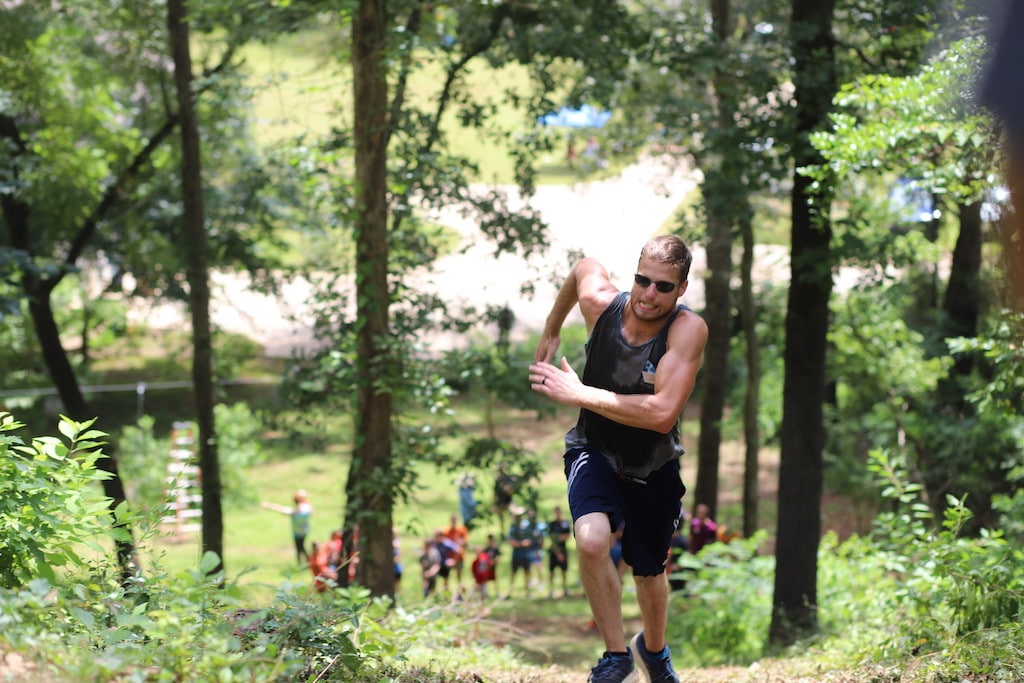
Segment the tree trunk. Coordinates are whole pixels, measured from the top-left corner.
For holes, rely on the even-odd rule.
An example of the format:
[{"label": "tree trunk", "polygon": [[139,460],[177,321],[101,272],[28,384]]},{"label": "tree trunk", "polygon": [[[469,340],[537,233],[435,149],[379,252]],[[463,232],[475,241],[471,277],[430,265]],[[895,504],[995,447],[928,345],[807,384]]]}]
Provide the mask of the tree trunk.
[{"label": "tree trunk", "polygon": [[357,577],[376,596],[394,597],[394,587],[391,480],[391,436],[392,398],[389,386],[390,367],[388,344],[389,333],[388,236],[386,184],[388,94],[385,59],[386,0],[360,0],[353,20],[353,81],[356,184],[356,238],[357,340],[356,374],[358,401],[356,413],[355,438],[347,491],[345,528],[354,528],[353,519],[358,520],[359,536],[359,561]]},{"label": "tree trunk", "polygon": [[[706,504],[713,519],[717,514],[719,456],[721,441],[721,428],[727,384],[731,330],[731,224],[726,217],[711,215],[715,212],[708,210],[707,273],[705,280],[705,306],[703,316],[708,326],[708,336],[711,341],[707,346],[704,358],[699,440],[698,438],[698,464],[693,504]],[[714,192],[705,178],[705,191]]]},{"label": "tree trunk", "polygon": [[[953,253],[951,269],[942,305],[949,325],[947,337],[974,337],[977,333],[981,294],[980,279],[983,236],[982,231],[981,202],[959,206],[959,219],[960,229]],[[969,374],[971,368],[970,355],[966,354],[956,361],[956,373],[962,375]]]},{"label": "tree trunk", "polygon": [[202,545],[204,552],[214,552],[221,560],[212,572],[223,571],[223,522],[221,502],[221,486],[214,417],[214,388],[207,253],[199,131],[192,93],[192,69],[189,44],[189,31],[185,0],[168,0],[168,27],[174,66],[174,74],[179,112],[182,153],[181,173],[183,206],[183,234],[186,251],[186,263],[193,336],[193,363],[192,374],[199,438],[198,442],[202,499]]},{"label": "tree trunk", "polygon": [[740,309],[745,349],[746,378],[743,407],[743,426],[745,450],[742,501],[743,501],[743,521],[742,532],[745,537],[750,537],[758,530],[759,476],[759,451],[760,445],[759,422],[759,394],[761,373],[759,340],[756,328],[757,316],[756,302],[753,294],[752,271],[754,259],[754,239],[751,213],[748,208],[740,222],[743,250],[741,265]]},{"label": "tree trunk", "polygon": [[[707,170],[702,187],[706,216],[707,232],[704,318],[708,326],[709,343],[705,352],[702,391],[697,473],[693,504],[707,504],[711,518],[717,517],[718,485],[722,420],[728,383],[732,306],[731,289],[732,267],[732,230],[735,214],[726,208],[732,205],[734,188],[725,161],[733,156],[733,150],[712,149],[708,158],[717,160],[716,167]],[[717,124],[720,130],[731,130],[732,101],[721,94],[730,90],[722,81],[732,77],[716,69],[712,76],[714,95],[718,109]],[[711,5],[713,29],[720,50],[728,49],[730,2],[726,0],[712,0]],[[721,144],[731,136],[716,135],[711,138]]]},{"label": "tree trunk", "polygon": [[[822,457],[825,436],[823,421],[826,347],[832,281],[830,244],[831,228],[828,212],[830,199],[822,189],[815,189],[810,180],[795,170],[791,201],[792,220],[791,275],[785,324],[786,336],[776,558],[773,610],[768,640],[775,646],[786,646],[817,629],[817,555],[821,529]],[[833,32],[833,0],[793,0],[791,14],[793,43],[795,112],[794,169],[822,161],[807,139],[809,133],[827,124],[827,116],[836,87]]]},{"label": "tree trunk", "polygon": [[1013,209],[1012,214],[1001,221],[999,235],[1002,248],[1002,258],[1007,278],[1007,295],[1008,303],[1015,311],[1024,312],[1024,131],[1016,129],[1007,132],[1005,153],[1007,158],[1005,172],[1006,182],[1010,190]]}]

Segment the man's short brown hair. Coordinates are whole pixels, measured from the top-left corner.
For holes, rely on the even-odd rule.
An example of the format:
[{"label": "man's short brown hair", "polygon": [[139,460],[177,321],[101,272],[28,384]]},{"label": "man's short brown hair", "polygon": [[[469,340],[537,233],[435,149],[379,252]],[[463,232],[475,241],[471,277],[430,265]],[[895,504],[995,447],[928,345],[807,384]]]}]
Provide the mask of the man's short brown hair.
[{"label": "man's short brown hair", "polygon": [[685,282],[688,278],[692,260],[692,254],[686,244],[680,237],[673,235],[662,235],[651,238],[641,250],[640,259],[646,258],[678,267],[680,275],[679,282]]}]

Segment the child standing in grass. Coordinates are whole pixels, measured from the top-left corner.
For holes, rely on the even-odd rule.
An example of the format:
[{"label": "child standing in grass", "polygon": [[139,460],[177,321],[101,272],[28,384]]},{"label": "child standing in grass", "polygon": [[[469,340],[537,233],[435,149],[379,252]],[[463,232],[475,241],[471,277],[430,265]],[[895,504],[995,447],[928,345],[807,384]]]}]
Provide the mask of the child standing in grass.
[{"label": "child standing in grass", "polygon": [[442,559],[439,551],[435,543],[431,538],[424,541],[423,550],[419,558],[421,570],[421,575],[423,583],[423,596],[426,597],[432,594],[436,591],[437,580],[442,568]]},{"label": "child standing in grass", "polygon": [[483,599],[488,598],[487,587],[487,583],[493,581],[495,576],[494,568],[495,562],[495,558],[490,555],[485,548],[479,546],[476,550],[476,554],[471,566],[471,571],[475,581],[477,594]]},{"label": "child standing in grass", "polygon": [[268,502],[263,502],[262,507],[291,516],[292,533],[297,561],[301,564],[304,560],[309,563],[310,557],[305,548],[305,542],[310,530],[310,521],[313,510],[305,490],[299,489],[293,496],[294,505],[290,507]]}]

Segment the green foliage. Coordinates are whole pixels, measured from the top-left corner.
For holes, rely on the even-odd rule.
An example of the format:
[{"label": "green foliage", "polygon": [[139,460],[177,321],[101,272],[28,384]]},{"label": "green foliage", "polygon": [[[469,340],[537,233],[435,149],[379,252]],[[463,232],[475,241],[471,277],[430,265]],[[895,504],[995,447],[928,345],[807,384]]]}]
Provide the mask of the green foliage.
[{"label": "green foliage", "polygon": [[683,560],[692,576],[686,581],[686,609],[670,618],[668,639],[672,647],[674,659],[679,666],[708,666],[722,664],[748,664],[760,658],[768,631],[771,611],[770,595],[773,578],[774,557],[757,554],[757,548],[765,541],[765,534],[760,532],[752,538],[735,540],[728,543],[713,543],[703,548],[698,556],[684,555]]},{"label": "green foliage", "polygon": [[[906,325],[899,309],[893,305],[894,290],[875,289],[866,292],[852,291],[834,307],[835,317],[829,336],[833,351],[830,356],[831,374],[836,384],[836,395],[827,456],[830,464],[830,482],[849,491],[866,491],[863,465],[870,448],[890,448],[899,442],[913,416],[920,410],[931,410],[926,400],[953,363],[950,357],[928,358],[922,348],[923,336]],[[917,421],[931,424],[931,412]]]},{"label": "green foliage", "polygon": [[[962,202],[978,198],[982,190],[989,186],[996,167],[994,133],[991,121],[982,115],[973,99],[971,89],[980,69],[984,46],[981,38],[956,42],[947,50],[933,57],[918,75],[906,77],[870,75],[842,86],[835,99],[837,111],[832,115],[833,131],[812,134],[812,141],[828,162],[833,178],[846,178],[859,173],[879,173],[893,170],[918,179],[930,191],[951,196]],[[824,180],[823,169],[807,169],[809,176]]]},{"label": "green foliage", "polygon": [[[757,553],[767,537],[763,531],[752,538],[708,545],[697,557],[684,555],[684,564],[690,573],[685,592],[676,599],[681,600],[681,609],[670,614],[668,637],[678,666],[706,667],[727,664],[746,666],[765,656],[772,605],[771,601],[775,562],[772,556]],[[897,582],[893,575],[888,552],[864,538],[853,537],[841,543],[833,532],[824,536],[818,550],[819,633],[795,648],[793,652],[802,652],[813,642],[818,660],[840,661],[846,666],[873,651],[889,631]]]},{"label": "green foliage", "polygon": [[1020,416],[1024,404],[1024,348],[1020,343],[1024,330],[1024,314],[1003,311],[989,323],[989,329],[972,339],[958,338],[947,341],[952,354],[978,354],[984,359],[992,374],[968,398],[977,404],[980,412],[996,411]]},{"label": "green foliage", "polygon": [[[872,468],[883,487],[883,495],[892,502],[892,509],[879,516],[875,534],[891,558],[890,571],[898,578],[898,588],[893,596],[900,617],[891,621],[893,628],[885,651],[898,659],[912,650],[924,659],[924,666],[936,676],[954,677],[967,671],[977,674],[997,675],[993,680],[1014,680],[1024,675],[1024,653],[1019,646],[1024,616],[1024,556],[1017,545],[1008,543],[1001,530],[983,531],[978,538],[963,537],[962,532],[971,515],[963,499],[947,498],[940,529],[933,527],[931,508],[922,500],[919,485],[908,482],[906,465],[883,451],[872,452]],[[1019,516],[1020,507],[1010,511]]]},{"label": "green foliage", "polygon": [[362,588],[339,589],[323,594],[306,592],[295,584],[283,583],[273,603],[257,610],[241,606],[237,583],[209,573],[220,563],[216,556],[208,552],[195,567],[171,575],[154,566],[149,576],[124,584],[104,566],[58,583],[36,578],[20,590],[0,590],[0,643],[6,651],[18,651],[61,680],[254,681],[316,680],[354,683],[369,680],[418,681],[431,670],[410,663],[414,660],[435,666],[456,667],[468,662],[503,660],[510,669],[516,665],[507,654],[496,658],[476,647],[454,650],[446,646],[466,630],[466,615],[455,609],[427,605],[415,610],[395,608],[387,601],[371,599],[369,592]]},{"label": "green foliage", "polygon": [[110,513],[107,500],[101,496],[96,483],[106,475],[96,468],[96,461],[103,456],[101,449],[104,433],[91,428],[93,421],[81,423],[62,417],[58,427],[63,438],[45,436],[34,438],[27,444],[14,432],[24,427],[7,412],[0,412],[0,539],[0,587],[11,588],[21,586],[40,576],[54,582],[58,569],[84,566],[81,550],[87,547],[98,551],[100,537],[109,533]]},{"label": "green foliage", "polygon": [[840,543],[834,531],[823,535],[818,554],[818,590],[821,634],[813,640],[831,657],[846,661],[855,661],[879,646],[890,630],[894,606],[893,597],[899,587],[898,580],[893,574],[889,553],[866,537],[854,536]]},{"label": "green foliage", "polygon": [[154,433],[155,418],[142,414],[134,425],[128,425],[123,428],[119,439],[120,453],[118,460],[119,472],[125,487],[126,498],[141,515],[148,516],[157,512],[164,502],[164,481],[167,475],[166,466],[169,457],[170,447],[169,438],[159,439]]},{"label": "green foliage", "polygon": [[305,663],[299,653],[283,649],[265,634],[243,637],[260,617],[259,613],[238,613],[232,585],[220,586],[221,576],[206,576],[218,563],[216,556],[208,553],[197,567],[172,577],[160,574],[124,586],[102,572],[81,578],[70,585],[52,585],[44,580],[36,580],[24,592],[0,594],[0,619],[20,624],[18,629],[3,628],[8,647],[31,650],[37,642],[60,644],[35,654],[46,658],[48,667],[71,680],[107,680],[149,672],[145,680],[237,680],[268,681],[301,671]]},{"label": "green foliage", "polygon": [[[971,491],[969,505],[979,516],[968,525],[970,530],[994,524],[988,500],[994,494],[1011,494],[1014,484],[1007,482],[1006,473],[1022,462],[1021,419],[1015,411],[1020,402],[1019,394],[1014,399],[1014,375],[1013,326],[995,326],[995,339],[954,342],[952,351],[959,354],[980,349],[1002,361],[997,367],[980,355],[973,375],[951,378],[953,353],[930,356],[928,339],[905,322],[908,288],[897,284],[885,286],[872,284],[850,292],[834,305],[835,321],[829,336],[832,346],[829,369],[836,386],[836,400],[832,410],[827,458],[831,467],[827,473],[831,486],[858,496],[872,495],[873,487],[866,486],[864,463],[871,449],[901,450],[910,461],[915,480],[925,487],[926,499],[939,514],[947,495],[961,496]],[[991,397],[983,408],[972,406],[960,397],[973,394]],[[998,401],[1008,401],[1009,410],[995,410]]]},{"label": "green foliage", "polygon": [[[231,404],[218,404],[214,407],[218,444],[218,458],[221,470],[222,500],[226,505],[243,506],[257,501],[249,483],[248,473],[252,467],[264,460],[261,438],[264,426],[260,413],[252,411],[244,401]],[[137,512],[147,516],[160,511],[165,503],[165,483],[170,447],[170,438],[158,438],[154,432],[155,418],[143,414],[135,424],[126,426],[122,431],[120,441],[119,470],[126,487],[126,497]],[[192,423],[192,430],[197,434],[197,427]]]},{"label": "green foliage", "polygon": [[245,401],[231,404],[217,404],[214,409],[218,444],[218,459],[220,464],[224,503],[231,505],[243,505],[247,503],[255,502],[256,498],[248,483],[247,473],[252,466],[263,461],[264,457],[261,444],[263,425],[261,414],[253,412]]}]

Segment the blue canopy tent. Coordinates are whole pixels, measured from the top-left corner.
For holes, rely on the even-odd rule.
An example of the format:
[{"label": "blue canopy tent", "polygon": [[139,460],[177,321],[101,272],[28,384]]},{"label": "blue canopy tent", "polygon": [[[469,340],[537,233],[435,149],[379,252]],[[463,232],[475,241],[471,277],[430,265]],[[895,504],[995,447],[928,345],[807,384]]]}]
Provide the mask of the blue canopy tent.
[{"label": "blue canopy tent", "polygon": [[542,125],[552,127],[587,128],[599,128],[604,126],[612,116],[611,111],[600,110],[587,103],[578,108],[564,107],[556,112],[551,113],[538,117],[538,122]]}]

